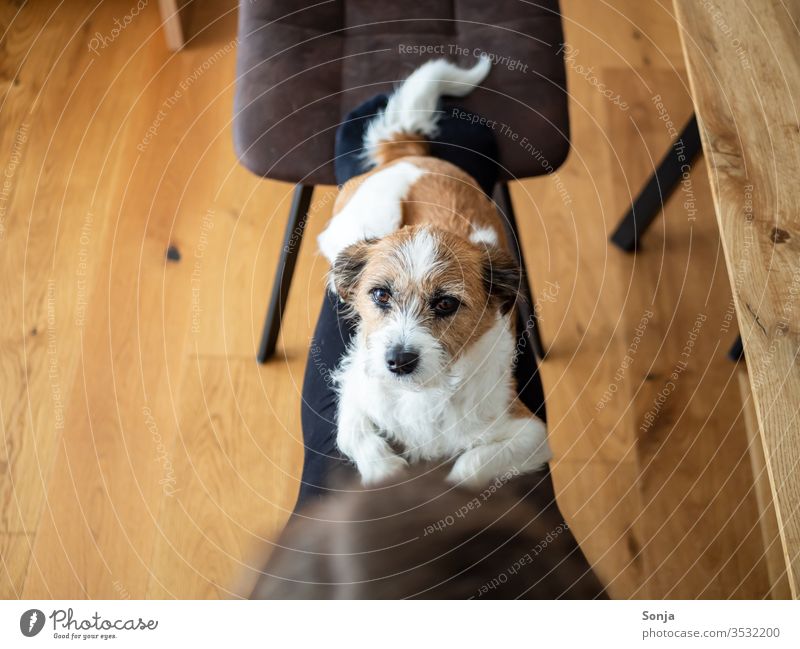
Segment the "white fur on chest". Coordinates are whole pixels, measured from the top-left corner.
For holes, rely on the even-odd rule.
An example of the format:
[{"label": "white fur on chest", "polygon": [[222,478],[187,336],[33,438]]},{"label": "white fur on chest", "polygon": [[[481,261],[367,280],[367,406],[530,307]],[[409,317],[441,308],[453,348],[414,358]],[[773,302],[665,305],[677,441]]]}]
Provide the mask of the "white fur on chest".
[{"label": "white fur on chest", "polygon": [[348,400],[366,415],[384,437],[401,445],[408,461],[451,459],[474,446],[499,439],[504,433],[496,424],[506,416],[513,397],[512,380],[514,340],[507,317],[498,317],[492,328],[447,370],[447,374],[437,377],[424,386],[416,386],[372,372],[364,341],[358,335],[339,372],[340,399]]}]

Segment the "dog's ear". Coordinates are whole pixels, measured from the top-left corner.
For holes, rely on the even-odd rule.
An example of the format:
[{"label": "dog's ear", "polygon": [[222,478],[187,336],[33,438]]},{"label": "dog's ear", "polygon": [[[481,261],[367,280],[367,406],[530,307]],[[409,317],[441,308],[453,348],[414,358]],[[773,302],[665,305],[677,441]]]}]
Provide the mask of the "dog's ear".
[{"label": "dog's ear", "polygon": [[375,241],[371,240],[364,240],[348,246],[337,255],[330,274],[330,281],[331,289],[345,302],[349,302],[353,296],[367,261],[370,249]]},{"label": "dog's ear", "polygon": [[522,279],[520,267],[512,255],[504,249],[494,245],[486,247],[483,253],[483,277],[484,285],[490,299],[497,303],[501,313],[506,314],[512,309],[519,300],[523,299],[521,293],[521,285]]}]

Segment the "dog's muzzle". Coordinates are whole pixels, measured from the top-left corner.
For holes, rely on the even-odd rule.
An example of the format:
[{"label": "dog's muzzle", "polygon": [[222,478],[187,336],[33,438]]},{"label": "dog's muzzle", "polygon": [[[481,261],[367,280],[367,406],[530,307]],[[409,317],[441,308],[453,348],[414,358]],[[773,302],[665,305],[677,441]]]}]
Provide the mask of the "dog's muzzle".
[{"label": "dog's muzzle", "polygon": [[388,350],[385,357],[387,367],[390,372],[399,375],[407,375],[412,373],[417,368],[420,359],[419,355],[416,351],[397,345]]}]

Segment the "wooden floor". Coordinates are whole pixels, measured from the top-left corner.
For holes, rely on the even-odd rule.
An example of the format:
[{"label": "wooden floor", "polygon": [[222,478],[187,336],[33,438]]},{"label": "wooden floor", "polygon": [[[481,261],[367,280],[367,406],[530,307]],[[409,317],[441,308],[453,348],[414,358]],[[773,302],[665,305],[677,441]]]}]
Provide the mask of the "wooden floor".
[{"label": "wooden floor", "polygon": [[[296,496],[302,453],[299,424],[300,389],[310,334],[322,296],[324,260],[315,253],[314,239],[331,211],[331,189],[317,190],[276,361],[262,367],[253,360],[292,187],[255,178],[238,165],[232,150],[230,126],[235,62],[235,6],[229,3],[199,3],[189,15],[189,47],[174,56],[165,47],[154,2],[104,46],[89,47],[98,32],[110,39],[115,19],[130,11],[131,2],[0,3],[0,165],[6,170],[0,195],[0,596],[35,598],[231,597],[246,592],[266,548],[284,524]],[[569,58],[573,152],[557,175],[523,182],[512,189],[550,356],[543,366],[559,502],[586,553],[616,598],[764,597],[769,591],[736,374],[725,355],[737,329],[704,166],[697,164],[633,257],[607,245],[607,234],[671,140],[667,118],[679,128],[692,111],[670,2],[562,0]]]}]

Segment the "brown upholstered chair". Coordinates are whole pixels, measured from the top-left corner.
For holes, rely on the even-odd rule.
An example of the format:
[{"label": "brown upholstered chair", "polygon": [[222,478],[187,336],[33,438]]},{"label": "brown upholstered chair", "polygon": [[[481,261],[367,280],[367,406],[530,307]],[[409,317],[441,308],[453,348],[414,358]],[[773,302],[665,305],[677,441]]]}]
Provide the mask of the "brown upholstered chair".
[{"label": "brown upholstered chair", "polygon": [[[495,122],[502,181],[497,189],[498,203],[507,219],[512,241],[517,241],[516,225],[508,191],[508,181],[553,172],[568,155],[569,139],[561,22],[558,0],[429,0],[414,2],[376,2],[372,0],[243,0],[240,4],[238,62],[234,130],[235,147],[242,164],[257,175],[297,184],[258,357],[263,363],[274,351],[313,188],[315,184],[334,184],[333,161],[335,131],[341,119],[352,109],[375,94],[388,91],[424,61],[441,55],[469,66],[482,51],[495,58],[495,66],[484,84],[462,101],[465,108]],[[535,315],[529,311],[520,315],[539,357],[543,356]]]}]

